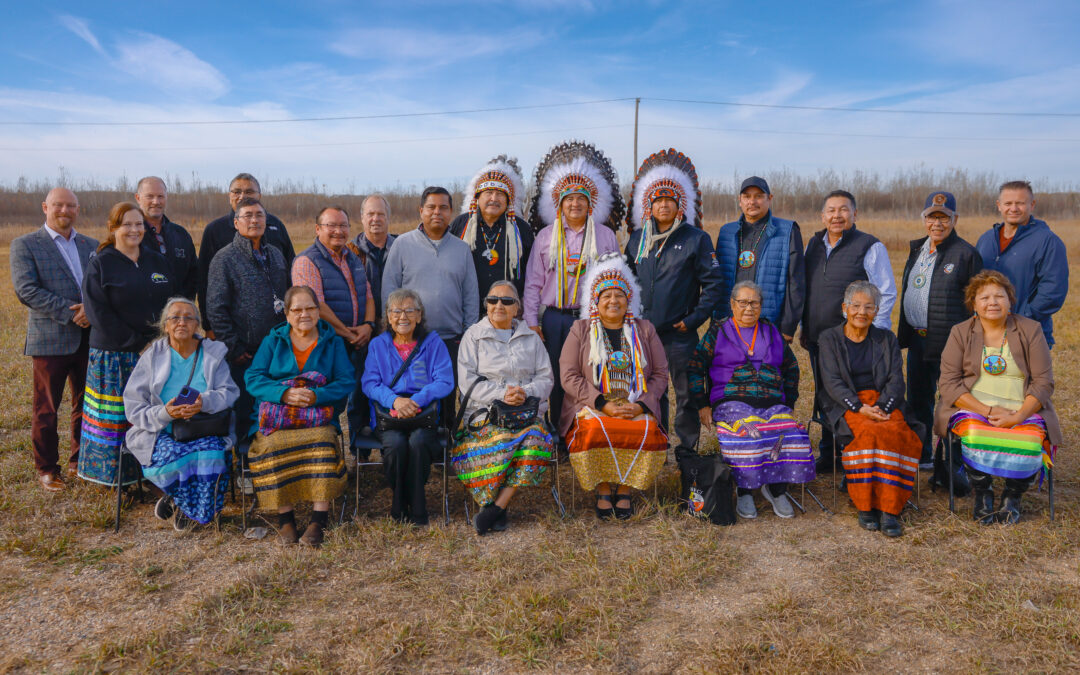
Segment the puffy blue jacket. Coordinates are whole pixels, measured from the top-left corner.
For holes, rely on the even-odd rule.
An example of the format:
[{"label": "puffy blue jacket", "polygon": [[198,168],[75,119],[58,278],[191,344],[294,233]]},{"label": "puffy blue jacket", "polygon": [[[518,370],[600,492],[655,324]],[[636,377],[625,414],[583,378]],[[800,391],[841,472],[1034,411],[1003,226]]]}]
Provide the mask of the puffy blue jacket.
[{"label": "puffy blue jacket", "polygon": [[1032,217],[1027,224],[1019,228],[1004,252],[1000,250],[999,235],[1004,223],[997,223],[979,238],[975,248],[982,257],[984,269],[999,271],[1005,275],[1015,287],[1017,302],[1013,312],[1040,322],[1049,347],[1054,345],[1052,315],[1061,310],[1067,294],[1069,270],[1066,249],[1061,239],[1051,231],[1046,222]]},{"label": "puffy blue jacket", "polygon": [[[403,360],[392,343],[393,331],[385,331],[370,342],[361,381],[363,393],[372,401],[390,409],[398,396],[410,397],[414,403],[422,408],[434,401],[439,401],[449,395],[454,389],[453,371],[454,367],[445,344],[435,331],[428,332],[414,349],[420,350],[408,368],[397,381],[392,389],[388,386],[402,364]],[[372,407],[372,420],[376,415]]]},{"label": "puffy blue jacket", "polygon": [[[289,323],[282,323],[272,329],[260,345],[245,375],[246,389],[258,403],[264,401],[279,403],[288,388],[283,381],[301,374],[292,348]],[[303,372],[317,371],[328,379],[326,386],[312,388],[316,395],[316,406],[332,405],[334,409],[333,425],[338,426],[337,418],[344,409],[348,396],[354,391],[356,379],[355,370],[346,351],[344,342],[327,322],[319,320],[317,325],[318,341],[307,360]],[[257,418],[252,420],[251,435],[257,431]]]}]

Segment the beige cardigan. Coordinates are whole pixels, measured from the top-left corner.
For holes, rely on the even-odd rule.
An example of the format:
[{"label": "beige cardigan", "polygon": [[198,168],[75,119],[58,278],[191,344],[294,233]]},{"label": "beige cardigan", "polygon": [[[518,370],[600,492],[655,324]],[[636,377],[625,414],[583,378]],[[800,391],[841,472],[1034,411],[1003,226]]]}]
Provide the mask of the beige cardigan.
[{"label": "beige cardigan", "polygon": [[[959,409],[954,405],[959,397],[970,392],[981,372],[982,352],[984,344],[982,324],[976,315],[953,326],[941,357],[939,385],[940,401],[936,411],[934,429],[938,436],[944,438],[950,417]],[[1006,319],[1006,335],[1010,349],[1018,368],[1025,376],[1024,394],[1034,396],[1043,405],[1039,413],[1044,418],[1050,442],[1055,445],[1062,445],[1062,434],[1058,417],[1051,401],[1054,385],[1051,354],[1040,324],[1034,320],[1013,314]]]}]

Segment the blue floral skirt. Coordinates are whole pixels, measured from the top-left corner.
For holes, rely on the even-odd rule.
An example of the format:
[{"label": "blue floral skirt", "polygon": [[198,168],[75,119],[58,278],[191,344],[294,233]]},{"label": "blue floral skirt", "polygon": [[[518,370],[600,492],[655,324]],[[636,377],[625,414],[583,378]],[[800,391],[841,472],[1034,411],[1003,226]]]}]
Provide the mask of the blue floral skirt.
[{"label": "blue floral skirt", "polygon": [[[123,391],[139,357],[138,353],[109,351],[90,348],[84,398],[82,436],[78,461],[78,477],[92,482],[113,486],[117,484],[117,453],[130,426],[124,414]],[[130,456],[124,458],[123,484],[127,485],[138,481],[141,475],[138,461]]]},{"label": "blue floral skirt", "polygon": [[227,439],[219,436],[209,436],[186,442],[179,442],[163,430],[157,437],[149,466],[143,468],[143,473],[146,478],[172,498],[177,507],[187,516],[203,525],[210,522],[223,507],[225,493],[228,489],[229,471],[226,459]]}]

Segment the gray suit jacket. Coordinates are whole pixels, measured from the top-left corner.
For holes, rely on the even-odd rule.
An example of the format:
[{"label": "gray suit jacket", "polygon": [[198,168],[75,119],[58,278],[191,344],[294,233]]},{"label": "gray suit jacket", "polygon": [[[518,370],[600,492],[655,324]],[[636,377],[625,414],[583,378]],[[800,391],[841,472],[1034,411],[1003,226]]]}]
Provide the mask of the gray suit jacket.
[{"label": "gray suit jacket", "polygon": [[[30,309],[24,354],[34,356],[68,355],[77,351],[85,331],[72,321],[74,314],[70,306],[81,302],[81,279],[75,279],[69,267],[46,230],[42,228],[13,240],[10,249],[10,266],[14,289],[19,301]],[[76,233],[76,245],[84,272],[99,243],[95,239]]]}]

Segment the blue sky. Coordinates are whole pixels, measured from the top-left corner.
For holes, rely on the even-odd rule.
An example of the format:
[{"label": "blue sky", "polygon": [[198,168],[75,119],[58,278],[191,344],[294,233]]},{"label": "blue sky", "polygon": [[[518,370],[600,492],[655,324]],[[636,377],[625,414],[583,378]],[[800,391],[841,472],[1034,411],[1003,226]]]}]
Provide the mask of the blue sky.
[{"label": "blue sky", "polygon": [[153,173],[220,183],[240,170],[257,174],[268,188],[286,180],[341,191],[464,181],[493,154],[514,154],[528,173],[550,146],[566,138],[586,138],[605,150],[626,182],[633,172],[633,102],[465,114],[306,123],[145,126],[18,125],[11,122],[217,121],[411,113],[642,97],[638,158],[672,145],[692,157],[703,179],[730,185],[738,176],[784,170],[815,176],[820,170],[893,172],[921,165],[1027,177],[1048,185],[1080,185],[1080,117],[929,116],[680,104],[647,99],[667,98],[794,106],[1005,112],[1080,113],[1079,2],[940,1],[816,3],[533,1],[362,3],[310,0],[305,2],[221,3],[5,3],[0,62],[0,182],[56,177],[60,166],[72,177],[107,182]]}]

